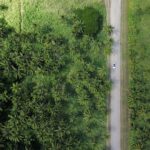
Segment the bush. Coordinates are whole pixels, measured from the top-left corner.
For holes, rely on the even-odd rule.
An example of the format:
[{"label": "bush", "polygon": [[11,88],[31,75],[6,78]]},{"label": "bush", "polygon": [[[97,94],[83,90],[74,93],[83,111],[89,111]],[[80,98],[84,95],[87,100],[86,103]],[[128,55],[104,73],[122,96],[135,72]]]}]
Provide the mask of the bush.
[{"label": "bush", "polygon": [[2,10],[3,11],[8,9],[8,6],[7,6],[3,4],[0,5],[0,10]]},{"label": "bush", "polygon": [[79,20],[81,20],[81,21],[83,24],[83,28],[84,34],[88,35],[93,36],[95,37],[100,30],[102,29],[103,23],[103,17],[100,13],[99,11],[92,7],[87,7],[83,9],[79,9],[75,10],[75,13]]}]

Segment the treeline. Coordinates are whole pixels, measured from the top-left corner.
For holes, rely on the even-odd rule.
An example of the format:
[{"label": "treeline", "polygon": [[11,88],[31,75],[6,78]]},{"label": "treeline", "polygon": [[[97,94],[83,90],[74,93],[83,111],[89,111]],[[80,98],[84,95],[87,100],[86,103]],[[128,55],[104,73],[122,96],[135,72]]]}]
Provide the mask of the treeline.
[{"label": "treeline", "polygon": [[[107,114],[106,109],[106,99],[110,86],[106,65],[106,54],[109,50],[110,46],[109,31],[109,27],[103,26],[96,38],[84,33],[84,27],[82,22],[76,26],[72,25],[72,31],[75,37],[75,40],[71,42],[62,36],[53,35],[53,30],[42,29],[38,32],[28,33],[18,33],[6,23],[5,19],[1,19],[0,24],[0,95],[0,149],[21,150],[25,149],[32,150],[52,149],[53,150],[87,150],[96,149],[101,150],[105,149],[107,136],[106,127],[106,118]],[[77,37],[79,31],[82,31],[82,37]]]},{"label": "treeline", "polygon": [[149,0],[141,1],[135,0],[131,2],[129,2],[129,53],[130,75],[130,93],[129,97],[130,119],[130,134],[129,138],[130,142],[130,150],[146,150],[150,149],[150,135],[149,137],[150,129],[150,76],[150,60],[150,47],[149,40],[150,34],[149,30],[150,24],[150,2]]}]

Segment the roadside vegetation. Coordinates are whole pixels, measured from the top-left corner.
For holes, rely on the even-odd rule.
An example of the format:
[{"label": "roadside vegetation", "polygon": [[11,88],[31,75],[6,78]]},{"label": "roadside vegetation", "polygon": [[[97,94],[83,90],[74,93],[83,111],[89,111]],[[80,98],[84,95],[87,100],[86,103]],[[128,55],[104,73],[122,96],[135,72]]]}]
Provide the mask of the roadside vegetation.
[{"label": "roadside vegetation", "polygon": [[150,1],[148,0],[141,1],[137,0],[136,0],[129,1],[129,41],[128,39],[129,45],[129,49],[130,79],[130,89],[129,102],[128,100],[130,111],[130,122],[129,149],[132,150],[148,150],[150,147],[150,138],[149,134],[150,130],[150,96],[150,46],[149,42],[150,34]]},{"label": "roadside vegetation", "polygon": [[[90,0],[82,1],[81,5],[75,1],[65,0],[67,8],[60,9],[61,12],[53,11],[54,5],[56,10],[61,7],[61,1],[57,2],[50,0],[41,1],[23,1],[22,7],[23,11],[23,24],[22,31],[19,32],[18,18],[11,21],[9,9],[18,1],[10,1],[9,4],[1,2],[0,10],[2,15],[0,21],[0,81],[0,149],[31,150],[45,150],[49,149],[56,150],[103,150],[106,148],[107,132],[106,121],[107,123],[107,108],[106,100],[110,87],[110,83],[108,79],[107,60],[107,55],[109,54],[111,42],[110,35],[110,29],[106,24],[105,10],[102,3],[94,3],[92,4]],[[78,12],[83,12],[81,17]],[[52,7],[51,12],[48,11]],[[17,17],[17,12],[14,13]],[[92,25],[93,28],[88,27]],[[50,5],[56,3],[52,6]]]}]

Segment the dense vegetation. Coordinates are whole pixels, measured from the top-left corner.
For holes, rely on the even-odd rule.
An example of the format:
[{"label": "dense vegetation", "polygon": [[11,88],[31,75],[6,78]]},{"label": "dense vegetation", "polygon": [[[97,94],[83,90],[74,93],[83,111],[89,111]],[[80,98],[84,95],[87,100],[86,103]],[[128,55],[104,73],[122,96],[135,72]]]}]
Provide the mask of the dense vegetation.
[{"label": "dense vegetation", "polygon": [[150,110],[150,102],[149,104],[150,96],[150,60],[150,46],[149,42],[150,34],[149,30],[150,24],[150,1],[148,0],[141,1],[139,0],[134,0],[129,2],[129,41],[130,73],[130,94],[129,98],[130,118],[131,130],[129,138],[130,140],[130,150],[148,150],[150,147],[150,135],[149,137],[150,129],[150,114],[149,116]]},{"label": "dense vegetation", "polygon": [[[95,36],[96,36],[102,27],[103,18],[98,11],[91,7],[87,7],[83,9],[77,9],[75,12],[77,16],[83,23],[83,33],[88,35]],[[91,19],[89,19],[89,16],[91,16]]]},{"label": "dense vegetation", "polygon": [[[0,21],[0,61],[0,133],[0,149],[20,150],[27,149],[36,150],[40,149],[65,150],[89,150],[93,149],[104,150],[106,145],[107,132],[106,131],[106,97],[110,86],[107,75],[106,62],[106,55],[110,49],[109,28],[105,25],[105,21],[101,22],[100,26],[103,27],[99,32],[96,39],[91,35],[83,35],[79,38],[76,37],[75,31],[80,31],[83,23],[79,18],[72,16],[63,16],[62,19],[69,27],[74,40],[70,40],[70,38],[56,33],[53,27],[47,24],[42,26],[33,32],[27,32],[17,33],[15,29],[9,26],[3,17]],[[91,16],[87,16],[90,21]],[[76,26],[77,30],[74,29]]]},{"label": "dense vegetation", "polygon": [[3,3],[1,6],[0,4],[0,10],[3,11],[8,9],[8,6],[4,5]]}]

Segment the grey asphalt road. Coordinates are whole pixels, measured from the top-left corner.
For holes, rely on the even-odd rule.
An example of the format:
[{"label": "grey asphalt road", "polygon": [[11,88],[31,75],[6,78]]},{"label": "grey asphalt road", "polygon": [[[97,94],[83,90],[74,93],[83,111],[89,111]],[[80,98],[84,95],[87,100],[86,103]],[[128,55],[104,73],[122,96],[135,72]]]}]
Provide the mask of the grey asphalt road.
[{"label": "grey asphalt road", "polygon": [[[112,38],[113,38],[112,52],[110,58],[111,72],[110,70],[112,83],[112,88],[110,96],[110,149],[113,150],[119,150],[121,149],[120,135],[120,130],[121,126],[120,119],[120,65],[121,67],[120,62],[120,33],[121,15],[121,0],[110,0],[110,11],[109,9],[110,14],[109,19],[110,17],[110,23],[113,28]],[[116,67],[115,69],[112,67],[114,63],[115,65],[116,63]]]}]

